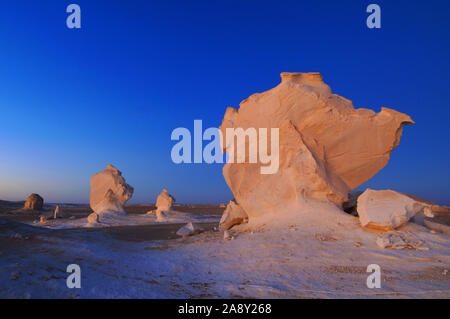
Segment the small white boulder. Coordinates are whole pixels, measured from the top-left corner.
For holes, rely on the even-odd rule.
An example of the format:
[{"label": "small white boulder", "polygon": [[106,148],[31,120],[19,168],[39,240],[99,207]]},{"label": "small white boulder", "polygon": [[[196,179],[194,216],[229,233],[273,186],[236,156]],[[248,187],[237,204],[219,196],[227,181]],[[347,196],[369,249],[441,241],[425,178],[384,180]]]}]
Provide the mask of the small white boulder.
[{"label": "small white boulder", "polygon": [[361,225],[364,227],[387,231],[395,229],[409,221],[413,217],[427,207],[430,207],[430,204],[416,200],[411,197],[401,193],[390,190],[373,190],[369,188],[357,198],[357,209]]},{"label": "small white boulder", "polygon": [[237,202],[233,200],[231,200],[227,206],[225,210],[219,223],[219,226],[220,230],[227,230],[233,227],[233,226],[248,222],[248,217],[246,213],[239,204],[235,203]]},{"label": "small white boulder", "polygon": [[99,216],[98,214],[94,212],[95,213],[91,213],[87,218],[89,224],[94,225],[92,224],[97,224],[99,221]]},{"label": "small white boulder", "polygon": [[176,234],[180,236],[187,237],[192,235],[197,234],[203,231],[204,230],[200,227],[190,222],[178,230]]},{"label": "small white boulder", "polygon": [[224,240],[231,240],[235,238],[230,234],[228,230],[225,230],[224,233]]}]

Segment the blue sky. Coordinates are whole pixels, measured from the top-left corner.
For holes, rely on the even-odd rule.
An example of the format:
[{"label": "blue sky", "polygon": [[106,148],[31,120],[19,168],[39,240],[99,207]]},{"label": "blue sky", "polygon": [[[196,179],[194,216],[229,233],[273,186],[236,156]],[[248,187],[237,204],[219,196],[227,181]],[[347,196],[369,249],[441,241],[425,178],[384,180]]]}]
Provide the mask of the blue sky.
[{"label": "blue sky", "polygon": [[[221,174],[222,165],[174,165],[170,158],[172,130],[178,127],[193,128],[193,119],[202,119],[204,127],[219,126],[227,106],[236,106],[251,94],[268,90],[280,83],[280,72],[321,72],[334,92],[352,100],[356,107],[366,107],[379,111],[383,105],[410,115],[417,124],[405,128],[401,142],[387,166],[362,187],[388,188],[413,194],[444,204],[450,204],[449,79],[450,1],[248,1],[80,1],[2,1],[0,15],[0,199],[23,200],[30,192],[37,192],[50,202],[88,202],[90,177],[110,163],[118,167],[136,191],[131,202],[152,202],[164,186],[181,202],[222,202],[233,198]],[[66,27],[66,5],[78,3],[82,11],[82,29],[73,31]],[[382,28],[377,30],[366,28],[366,8],[372,2],[381,6]]]}]

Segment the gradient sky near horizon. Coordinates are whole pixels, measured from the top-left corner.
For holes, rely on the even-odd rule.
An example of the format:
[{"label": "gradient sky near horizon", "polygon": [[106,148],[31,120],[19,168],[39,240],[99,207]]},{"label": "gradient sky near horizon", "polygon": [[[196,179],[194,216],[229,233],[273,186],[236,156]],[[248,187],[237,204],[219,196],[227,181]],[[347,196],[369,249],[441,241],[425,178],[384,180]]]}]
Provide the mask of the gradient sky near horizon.
[{"label": "gradient sky near horizon", "polygon": [[[265,91],[279,84],[281,72],[320,72],[335,93],[352,100],[356,107],[364,107],[379,111],[382,105],[409,114],[417,124],[405,127],[400,145],[393,153],[389,164],[361,188],[392,189],[420,196],[444,204],[450,205],[450,77],[450,1],[357,1],[353,0],[337,1],[120,1],[116,0],[30,1],[17,0],[0,4],[0,199],[23,200],[32,192],[40,193],[47,202],[87,203],[89,199],[89,180],[92,175],[104,169],[108,162],[118,167],[135,190],[132,203],[153,202],[162,188],[166,188],[182,203],[226,202],[233,197],[223,178],[220,164],[177,165],[171,162],[170,151],[175,142],[170,139],[171,131],[179,126],[193,129],[194,119],[202,119],[204,127],[219,126],[227,106],[236,107],[251,94]],[[66,28],[66,5],[76,2],[81,7],[82,27],[79,31]],[[381,6],[382,29],[377,30],[366,28],[366,6],[375,2]]]}]

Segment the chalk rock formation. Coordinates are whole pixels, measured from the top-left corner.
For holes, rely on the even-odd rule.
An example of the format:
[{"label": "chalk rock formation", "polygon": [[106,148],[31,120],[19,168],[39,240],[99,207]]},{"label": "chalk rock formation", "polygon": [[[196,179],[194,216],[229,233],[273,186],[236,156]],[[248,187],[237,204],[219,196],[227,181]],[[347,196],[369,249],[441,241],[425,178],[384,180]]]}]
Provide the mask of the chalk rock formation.
[{"label": "chalk rock formation", "polygon": [[107,164],[107,169],[94,175],[91,179],[91,183],[90,206],[94,212],[100,215],[105,213],[110,214],[118,214],[122,215],[126,214],[124,209],[124,205],[132,196],[134,189],[126,183],[120,171],[111,165]]},{"label": "chalk rock formation", "polygon": [[33,193],[27,199],[24,205],[24,209],[27,210],[42,210],[44,202],[44,200],[40,195]]},{"label": "chalk rock formation", "polygon": [[93,225],[94,224],[98,223],[99,221],[99,215],[96,213],[90,213],[92,214],[88,215],[87,219],[89,224]]},{"label": "chalk rock formation", "polygon": [[390,190],[379,190],[379,191],[368,188],[365,192],[358,197],[357,208],[360,222],[363,227],[388,231],[388,230],[392,230],[404,224],[417,214],[426,208],[430,209],[431,205],[425,202],[416,200],[409,196],[401,193]]},{"label": "chalk rock formation", "polygon": [[172,206],[175,201],[174,197],[170,195],[166,189],[163,189],[163,190],[159,195],[157,199],[156,206],[156,210],[152,210],[147,212],[148,215],[152,214],[156,214],[157,220],[158,222],[164,221],[166,217],[166,213],[170,212],[172,210]]},{"label": "chalk rock formation", "polygon": [[199,233],[203,230],[202,228],[191,222],[190,222],[178,230],[176,234],[180,236],[186,237],[189,236]]},{"label": "chalk rock formation", "polygon": [[65,216],[64,212],[63,211],[59,205],[58,204],[55,208],[53,216],[54,219],[60,218],[64,218]]},{"label": "chalk rock formation", "polygon": [[233,200],[231,200],[227,206],[225,210],[219,223],[219,229],[224,231],[229,229],[236,225],[241,224],[247,221],[248,217],[244,210]]},{"label": "chalk rock formation", "polygon": [[156,206],[158,211],[159,210],[161,212],[169,212],[172,208],[173,203],[175,202],[175,198],[169,194],[167,190],[165,189],[163,189],[163,190],[159,195],[157,199]]},{"label": "chalk rock formation", "polygon": [[[250,218],[272,213],[281,215],[287,212],[298,212],[311,200],[330,203],[340,206],[346,200],[349,192],[369,179],[387,164],[391,152],[398,146],[404,125],[414,123],[409,116],[384,107],[377,113],[368,109],[355,109],[351,101],[332,93],[330,87],[324,83],[320,73],[281,73],[282,83],[267,92],[252,95],[241,103],[239,110],[228,108],[220,128],[223,137],[222,146],[224,151],[231,150],[233,139],[227,137],[227,129],[257,129],[259,138],[266,136],[262,129],[267,129],[267,143],[259,143],[260,152],[257,163],[249,163],[249,144],[254,146],[259,142],[250,143],[248,136],[243,144],[246,146],[245,163],[237,163],[233,155],[234,163],[227,163],[223,170],[224,177],[236,200]],[[271,150],[272,128],[279,128],[279,147]],[[279,158],[278,169],[272,174],[262,174],[262,168],[272,165],[276,158]],[[272,163],[265,164],[261,160],[261,144],[272,156]]]}]

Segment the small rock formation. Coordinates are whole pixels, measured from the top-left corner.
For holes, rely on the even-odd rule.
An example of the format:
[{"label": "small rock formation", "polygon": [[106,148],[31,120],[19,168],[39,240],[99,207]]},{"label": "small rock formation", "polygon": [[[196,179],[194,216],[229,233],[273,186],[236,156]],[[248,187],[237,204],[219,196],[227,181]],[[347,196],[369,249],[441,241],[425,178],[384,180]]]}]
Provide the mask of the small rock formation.
[{"label": "small rock formation", "polygon": [[47,222],[48,222],[48,217],[46,216],[40,216],[40,220],[39,223],[43,224]]},{"label": "small rock formation", "polygon": [[26,210],[43,210],[44,200],[40,195],[33,193],[27,199],[25,203],[24,208]]},{"label": "small rock formation", "polygon": [[432,205],[431,208],[425,207],[422,222],[423,225],[433,231],[450,235],[450,207],[434,205]]},{"label": "small rock formation", "polygon": [[158,211],[165,213],[169,212],[172,208],[173,203],[175,202],[175,198],[169,194],[167,190],[163,188],[163,190],[159,195],[157,199],[156,206]]},{"label": "small rock formation", "polygon": [[224,233],[224,240],[231,240],[235,238],[230,234],[228,230],[225,230]]},{"label": "small rock formation", "polygon": [[424,211],[424,214],[426,217],[433,218],[434,216],[433,212],[431,207],[425,207],[423,213]]},{"label": "small rock formation", "polygon": [[190,222],[178,230],[176,234],[180,236],[186,237],[202,232],[203,230],[202,228],[191,222]]},{"label": "small rock formation", "polygon": [[377,237],[376,243],[379,247],[384,249],[387,248],[398,250],[399,249],[406,249],[425,250],[429,250],[429,248],[424,246],[424,242],[420,240],[412,234],[413,233],[396,231],[397,232],[389,232]]},{"label": "small rock formation", "polygon": [[387,231],[392,230],[404,224],[417,214],[432,205],[414,199],[404,194],[390,190],[379,190],[379,191],[368,188],[358,199],[357,208],[360,222],[363,227]]},{"label": "small rock formation", "polygon": [[99,221],[99,216],[98,214],[94,212],[94,213],[89,214],[87,218],[89,224],[97,224]]},{"label": "small rock formation", "polygon": [[268,136],[266,146],[267,152],[271,153],[271,128],[279,128],[279,150],[274,149],[274,158],[279,157],[278,170],[273,174],[262,174],[260,169],[272,165],[261,163],[259,154],[257,163],[249,163],[249,138],[245,138],[246,154],[246,163],[227,163],[223,169],[223,175],[237,202],[251,219],[267,214],[274,214],[278,217],[291,212],[300,212],[311,200],[328,203],[339,206],[346,201],[349,192],[368,180],[386,165],[390,158],[390,154],[399,144],[403,126],[414,123],[409,116],[391,109],[382,107],[379,113],[363,108],[355,109],[351,101],[333,93],[328,85],[324,83],[320,73],[281,73],[282,83],[267,92],[252,95],[241,103],[239,110],[228,108],[220,128],[223,137],[222,147],[225,152],[230,148],[232,139],[227,137],[227,129],[267,129]]},{"label": "small rock formation", "polygon": [[152,210],[146,213],[148,214],[152,214],[156,213],[157,221],[164,221],[166,216],[166,213],[169,213],[172,209],[173,203],[175,202],[175,198],[169,194],[167,190],[163,188],[163,190],[159,195],[157,199],[156,206],[156,210]]},{"label": "small rock formation", "polygon": [[231,200],[227,206],[225,210],[219,223],[219,229],[224,231],[229,229],[236,225],[244,223],[248,221],[248,217],[244,210],[233,200]]},{"label": "small rock formation", "polygon": [[93,211],[98,214],[112,214],[125,215],[124,204],[133,196],[134,188],[127,184],[120,171],[113,166],[108,164],[106,170],[103,171],[96,174],[91,178],[91,183],[90,206]]},{"label": "small rock formation", "polygon": [[65,216],[64,212],[63,211],[59,205],[58,204],[55,208],[53,216],[54,219],[60,218],[64,218]]}]

